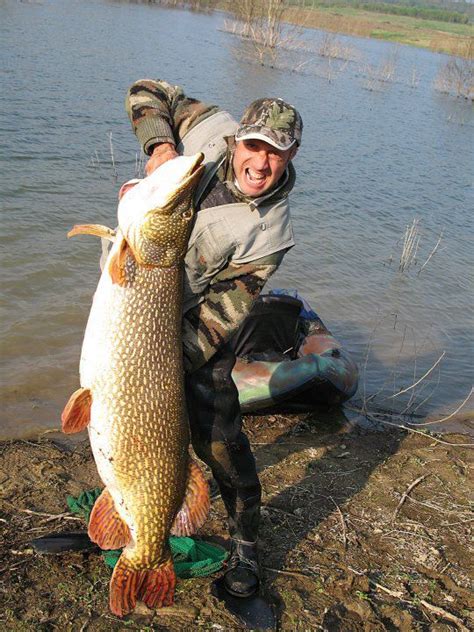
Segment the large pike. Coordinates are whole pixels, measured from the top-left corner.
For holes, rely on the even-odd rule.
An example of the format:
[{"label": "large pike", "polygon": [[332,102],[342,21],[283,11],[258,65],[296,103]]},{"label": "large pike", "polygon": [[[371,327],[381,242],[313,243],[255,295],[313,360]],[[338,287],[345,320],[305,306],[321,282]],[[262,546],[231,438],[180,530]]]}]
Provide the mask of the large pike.
[{"label": "large pike", "polygon": [[[168,534],[189,535],[204,522],[209,506],[208,487],[200,469],[188,456],[189,432],[185,409],[181,339],[182,299],[182,268],[193,217],[193,195],[203,170],[201,154],[193,157],[179,157],[169,161],[124,194],[118,206],[118,230],[95,294],[85,334],[80,363],[81,388],[72,395],[62,414],[63,429],[65,433],[77,432],[88,426],[90,441],[100,476],[106,487],[94,506],[89,523],[89,537],[103,549],[125,547],[113,573],[110,584],[110,608],[118,617],[130,612],[139,599],[152,608],[173,603],[175,576],[168,543]],[[104,226],[75,226],[68,235],[87,233],[110,238],[112,232]]]}]

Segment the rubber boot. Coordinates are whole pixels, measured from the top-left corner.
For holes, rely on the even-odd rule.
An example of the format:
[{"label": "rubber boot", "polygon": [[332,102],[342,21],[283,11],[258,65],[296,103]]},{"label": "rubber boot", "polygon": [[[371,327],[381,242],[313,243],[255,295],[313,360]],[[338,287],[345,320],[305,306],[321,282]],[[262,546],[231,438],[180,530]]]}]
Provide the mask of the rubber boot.
[{"label": "rubber boot", "polygon": [[259,584],[259,577],[256,544],[260,519],[261,488],[258,478],[255,462],[247,437],[242,431],[242,422],[237,389],[232,379],[231,374],[235,361],[235,355],[230,347],[226,345],[220,349],[206,365],[186,376],[186,396],[193,448],[197,454],[211,469],[228,514],[231,543],[231,554],[224,582],[232,594],[245,597],[255,592]]},{"label": "rubber boot", "polygon": [[253,595],[258,591],[260,580],[260,572],[256,542],[247,542],[235,539],[232,539],[230,556],[227,562],[224,577],[224,586],[229,593],[234,596],[243,598],[247,598]]}]

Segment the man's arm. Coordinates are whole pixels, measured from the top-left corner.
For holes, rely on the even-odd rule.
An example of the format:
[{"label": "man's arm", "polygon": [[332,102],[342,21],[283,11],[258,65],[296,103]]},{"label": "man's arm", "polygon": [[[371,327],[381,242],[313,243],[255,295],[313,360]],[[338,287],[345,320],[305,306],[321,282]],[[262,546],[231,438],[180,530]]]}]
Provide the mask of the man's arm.
[{"label": "man's arm", "polygon": [[146,155],[151,155],[155,147],[163,144],[168,144],[172,147],[157,147],[162,153],[175,147],[189,130],[204,119],[218,111],[218,106],[208,105],[195,99],[186,96],[179,86],[173,86],[162,80],[143,79],[136,82],[129,89],[126,99],[126,108],[134,131]]},{"label": "man's arm", "polygon": [[244,264],[230,263],[228,267],[217,274],[212,281],[204,297],[204,301],[188,311],[183,317],[183,343],[184,363],[186,371],[191,372],[201,367],[214,355],[218,348],[227,342],[237,331],[248,314],[270,276],[274,273],[280,264],[286,251],[281,251],[252,262]]}]

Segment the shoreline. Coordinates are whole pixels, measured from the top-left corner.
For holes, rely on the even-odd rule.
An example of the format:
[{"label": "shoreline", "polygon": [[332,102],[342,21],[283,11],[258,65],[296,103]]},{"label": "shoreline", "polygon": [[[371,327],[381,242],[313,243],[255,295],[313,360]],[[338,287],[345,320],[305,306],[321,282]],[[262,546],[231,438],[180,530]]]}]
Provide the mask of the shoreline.
[{"label": "shoreline", "polygon": [[[328,423],[338,424],[342,432],[352,430],[356,427],[365,430],[370,429],[375,430],[384,427],[388,430],[394,427],[395,420],[400,420],[399,429],[403,431],[403,425],[410,417],[398,418],[396,412],[392,414],[381,409],[372,411],[377,413],[373,419],[367,419],[360,409],[360,404],[356,399],[352,399],[338,409],[324,411],[324,407],[316,412],[317,415],[322,414]],[[474,408],[465,407],[454,414],[450,414],[439,423],[435,423],[437,419],[443,418],[438,414],[431,413],[420,418],[422,422],[418,430],[424,429],[434,435],[445,436],[443,435],[456,434],[466,436],[473,440],[474,447]],[[0,445],[17,442],[28,441],[36,442],[49,441],[75,445],[87,438],[87,430],[74,434],[66,435],[62,433],[60,420],[57,425],[48,427],[34,426],[23,434],[19,436],[8,436],[0,427]],[[265,418],[268,414],[257,415],[257,413],[243,413],[244,418],[260,417]],[[383,421],[377,421],[376,417],[381,417],[391,422],[384,425]],[[417,425],[413,424],[413,429],[417,431]],[[358,424],[358,419],[366,420]]]},{"label": "shoreline", "polygon": [[[473,59],[474,37],[474,24],[457,24],[396,15],[364,11],[360,9],[356,9],[349,11],[337,7],[304,9],[300,8],[287,7],[283,15],[282,23],[292,26],[320,30],[336,34],[383,41],[415,47],[437,53],[468,59]],[[213,11],[226,14],[231,21],[236,20],[235,16],[225,8],[216,7]],[[162,5],[166,8],[176,9],[177,7]]]},{"label": "shoreline", "polygon": [[[472,518],[469,513],[471,449],[438,443],[434,437],[402,432],[389,427],[382,432],[355,426],[348,428],[334,421],[334,416],[309,414],[245,416],[245,428],[255,454],[263,489],[261,539],[264,595],[275,605],[281,630],[310,629],[358,629],[363,630],[398,629],[406,632],[417,629],[427,632],[436,625],[468,627],[474,623],[468,608],[474,605],[468,589]],[[3,610],[0,617],[5,629],[33,631],[53,629],[99,631],[140,630],[147,626],[182,632],[202,626],[241,630],[239,623],[210,592],[215,576],[179,581],[175,606],[154,613],[142,608],[122,622],[108,612],[108,584],[110,572],[99,555],[78,552],[46,557],[32,553],[30,539],[49,533],[85,529],[85,524],[67,511],[65,498],[100,485],[87,437],[70,446],[59,440],[13,441],[0,444],[0,477],[3,493],[0,505],[3,530],[0,566],[4,580],[0,587]],[[228,542],[222,501],[214,499],[209,517],[197,537]],[[442,435],[449,443],[466,443],[464,435]]]},{"label": "shoreline", "polygon": [[470,24],[466,25],[454,25],[460,33],[454,33],[450,22],[437,22],[388,14],[375,13],[359,10],[349,13],[335,7],[331,9],[313,9],[309,10],[295,9],[288,9],[284,22],[307,28],[315,28],[335,33],[402,44],[424,49],[439,53],[472,59],[473,54],[474,26]]}]

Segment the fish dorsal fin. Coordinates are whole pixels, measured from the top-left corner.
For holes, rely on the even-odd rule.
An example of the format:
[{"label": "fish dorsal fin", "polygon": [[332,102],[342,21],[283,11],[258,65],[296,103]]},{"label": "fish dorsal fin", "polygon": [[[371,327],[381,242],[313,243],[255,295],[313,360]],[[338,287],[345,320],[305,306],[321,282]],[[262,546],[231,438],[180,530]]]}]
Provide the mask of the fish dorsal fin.
[{"label": "fish dorsal fin", "polygon": [[86,235],[91,235],[106,239],[113,242],[116,236],[116,232],[112,229],[108,227],[102,225],[96,224],[82,224],[80,225],[76,225],[67,233],[67,237],[70,238],[74,236],[85,234]]},{"label": "fish dorsal fin", "polygon": [[117,511],[112,496],[106,487],[95,503],[90,516],[88,531],[90,539],[97,544],[100,548],[109,550],[123,547],[127,545],[131,538],[130,531],[127,525],[120,516]]},{"label": "fish dorsal fin", "polygon": [[91,391],[87,388],[78,388],[70,397],[61,415],[62,429],[64,433],[69,434],[79,432],[86,428],[90,420],[90,411],[92,403],[92,396]]},{"label": "fish dorsal fin", "polygon": [[125,285],[127,280],[126,275],[126,266],[127,256],[134,257],[132,250],[129,245],[124,236],[120,234],[119,238],[120,241],[115,252],[111,257],[109,265],[109,272],[113,283],[123,286]]},{"label": "fish dorsal fin", "polygon": [[207,516],[210,506],[209,487],[201,469],[192,459],[190,459],[188,469],[188,478],[186,491],[182,507],[176,516],[171,529],[172,534],[178,536],[188,536],[195,532],[204,522]]}]

